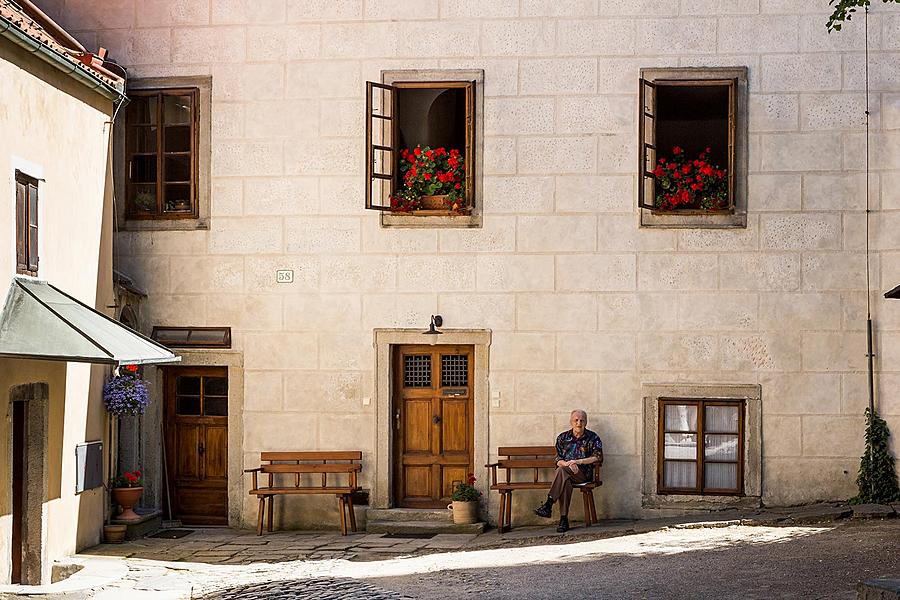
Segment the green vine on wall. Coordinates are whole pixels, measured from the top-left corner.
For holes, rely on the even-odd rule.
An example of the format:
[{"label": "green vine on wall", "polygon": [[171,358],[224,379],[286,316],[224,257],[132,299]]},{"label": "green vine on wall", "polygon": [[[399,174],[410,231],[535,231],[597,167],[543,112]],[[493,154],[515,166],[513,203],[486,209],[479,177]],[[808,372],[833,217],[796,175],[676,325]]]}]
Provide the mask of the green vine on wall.
[{"label": "green vine on wall", "polygon": [[[850,21],[853,13],[859,8],[867,8],[870,4],[870,0],[830,0],[829,4],[834,6],[834,10],[826,25],[829,32],[834,31],[840,31],[843,22]],[[894,2],[900,4],[900,0],[883,0],[884,3]]]},{"label": "green vine on wall", "polygon": [[855,504],[870,503],[882,504],[900,500],[900,489],[895,468],[895,458],[889,453],[888,443],[890,432],[887,424],[878,414],[876,410],[872,415],[867,407],[865,412],[868,424],[865,435],[865,450],[861,460],[857,480],[859,492],[857,496],[850,501]]}]

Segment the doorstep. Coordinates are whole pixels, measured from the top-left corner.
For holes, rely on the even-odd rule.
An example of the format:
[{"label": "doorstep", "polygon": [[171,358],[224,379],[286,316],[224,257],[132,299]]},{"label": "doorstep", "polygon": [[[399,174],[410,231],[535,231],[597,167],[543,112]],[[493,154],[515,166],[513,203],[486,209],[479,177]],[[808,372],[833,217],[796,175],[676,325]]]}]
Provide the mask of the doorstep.
[{"label": "doorstep", "polygon": [[484,530],[485,524],[481,522],[470,524],[457,524],[453,522],[452,514],[446,509],[419,509],[396,508],[392,509],[367,509],[366,514],[366,533],[429,534],[481,534]]},{"label": "doorstep", "polygon": [[138,539],[159,530],[162,525],[162,514],[161,510],[155,509],[144,509],[148,512],[136,508],[136,512],[140,515],[140,519],[134,520],[111,519],[110,524],[115,525],[126,525],[126,533],[125,540],[131,540]]}]

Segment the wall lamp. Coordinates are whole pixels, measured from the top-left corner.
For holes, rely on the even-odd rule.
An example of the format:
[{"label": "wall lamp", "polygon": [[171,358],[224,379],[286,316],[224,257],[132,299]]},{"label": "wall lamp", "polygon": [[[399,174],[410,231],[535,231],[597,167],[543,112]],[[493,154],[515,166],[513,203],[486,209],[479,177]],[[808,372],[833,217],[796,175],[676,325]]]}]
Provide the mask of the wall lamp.
[{"label": "wall lamp", "polygon": [[424,335],[434,335],[441,334],[444,333],[440,331],[436,328],[443,326],[443,320],[441,315],[432,315],[430,324],[428,330],[423,332]]}]

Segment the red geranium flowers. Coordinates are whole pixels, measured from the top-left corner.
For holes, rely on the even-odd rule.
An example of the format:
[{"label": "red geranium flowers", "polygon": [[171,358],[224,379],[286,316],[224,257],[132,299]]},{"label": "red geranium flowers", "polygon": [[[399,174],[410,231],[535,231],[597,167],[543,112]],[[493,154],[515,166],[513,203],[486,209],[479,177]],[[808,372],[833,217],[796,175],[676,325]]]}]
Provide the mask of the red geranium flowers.
[{"label": "red geranium flowers", "polygon": [[414,148],[401,150],[400,171],[402,175],[403,186],[390,197],[392,210],[403,212],[409,212],[423,208],[421,200],[421,196],[445,196],[444,203],[447,209],[459,213],[465,208],[465,167],[463,158],[458,149],[422,147],[418,145]]},{"label": "red geranium flowers", "polygon": [[659,210],[689,209],[720,210],[728,207],[728,184],[727,171],[707,161],[712,149],[707,147],[695,160],[688,159],[681,147],[675,146],[672,150],[672,158],[660,158],[653,172],[656,182],[656,192],[654,204]]}]

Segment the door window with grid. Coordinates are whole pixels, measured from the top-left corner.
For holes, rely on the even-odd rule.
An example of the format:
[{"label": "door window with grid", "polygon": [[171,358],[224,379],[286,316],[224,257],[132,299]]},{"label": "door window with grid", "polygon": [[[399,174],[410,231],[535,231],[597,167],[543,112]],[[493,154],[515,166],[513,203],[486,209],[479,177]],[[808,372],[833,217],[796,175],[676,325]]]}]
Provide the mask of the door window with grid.
[{"label": "door window with grid", "polygon": [[658,475],[658,487],[660,493],[740,495],[743,489],[743,434],[744,428],[743,405],[741,401],[668,399],[659,400]]}]

